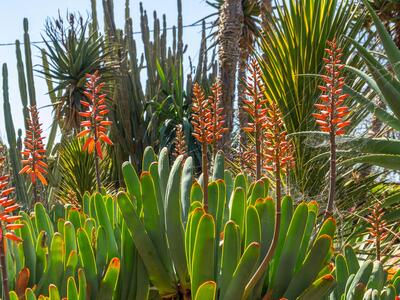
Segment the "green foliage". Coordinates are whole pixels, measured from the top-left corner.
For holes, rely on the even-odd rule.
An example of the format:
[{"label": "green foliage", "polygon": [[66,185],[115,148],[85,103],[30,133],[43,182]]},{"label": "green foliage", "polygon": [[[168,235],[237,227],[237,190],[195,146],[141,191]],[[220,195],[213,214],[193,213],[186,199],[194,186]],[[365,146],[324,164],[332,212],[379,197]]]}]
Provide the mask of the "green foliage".
[{"label": "green foliage", "polygon": [[[314,106],[320,94],[317,86],[321,83],[317,77],[309,74],[320,74],[323,67],[324,50],[326,46],[326,41],[336,39],[342,41],[344,35],[357,40],[362,40],[367,46],[370,38],[363,33],[362,28],[365,18],[364,14],[359,12],[359,7],[353,0],[339,1],[322,0],[310,1],[295,0],[297,1],[283,1],[281,6],[277,7],[260,42],[261,51],[258,55],[263,74],[267,98],[276,102],[283,116],[286,129],[290,135],[300,131],[310,131],[316,129],[316,124],[311,115],[315,110]],[[296,165],[293,174],[293,179],[294,190],[304,195],[312,197],[323,194],[325,176],[329,165],[312,159],[322,151],[311,146],[317,144],[313,136],[294,136]],[[346,60],[346,64],[359,67],[361,61],[360,57],[352,55],[355,47],[346,39],[341,45]],[[349,105],[354,114],[352,116],[352,123],[355,127],[366,115],[364,111],[358,109],[351,101]],[[356,81],[354,86],[357,90],[363,85]],[[345,79],[352,83],[355,76]],[[347,174],[346,170],[337,174]]]},{"label": "green foliage", "polygon": [[[244,187],[240,186],[241,175],[236,179],[231,196],[227,197],[225,181],[218,179],[209,184],[209,213],[205,212],[201,204],[202,198],[196,197],[197,182],[192,185],[193,177],[191,173],[181,172],[183,166],[182,157],[177,157],[169,174],[156,172],[143,172],[140,179],[141,188],[137,190],[138,176],[130,163],[124,163],[123,172],[126,176],[127,192],[120,192],[117,197],[117,201],[135,245],[147,271],[151,283],[161,296],[185,297],[189,292],[197,297],[204,293],[212,293],[215,288],[219,299],[248,298],[257,299],[267,292],[274,300],[283,297],[293,299],[299,296],[309,288],[320,291],[325,295],[333,288],[335,281],[333,277],[322,277],[329,274],[329,270],[323,273],[333,255],[331,248],[336,223],[330,218],[322,226],[315,240],[311,239],[318,209],[315,202],[301,203],[295,209],[291,197],[284,197],[282,210],[283,217],[277,250],[262,281],[252,290],[246,290],[246,286],[272,241],[275,212],[274,201],[268,197],[268,185],[244,182]],[[183,182],[191,186],[192,192],[188,203],[182,203],[181,195]],[[162,187],[153,185],[157,182],[166,182],[161,176],[168,176],[165,196],[155,191]],[[158,162],[154,156],[153,163],[148,162],[155,168],[168,163],[168,156],[163,155]],[[181,208],[190,206],[187,220]],[[181,178],[182,174],[191,178],[192,180]],[[161,217],[160,211],[165,211],[165,216]],[[224,159],[220,152],[218,160]],[[223,167],[223,161],[216,164]],[[165,223],[165,231],[161,228]],[[249,191],[246,196],[244,189]],[[216,174],[224,173],[218,170]]]},{"label": "green foliage", "polygon": [[[387,106],[390,112],[381,108],[361,94],[356,92],[352,88],[347,88],[348,92],[362,105],[371,113],[375,115],[382,123],[395,130],[400,130],[400,106],[398,100],[400,96],[400,52],[386,28],[368,2],[364,1],[369,13],[372,17],[377,32],[380,38],[383,47],[385,59],[383,63],[380,57],[376,57],[373,52],[368,50],[365,46],[354,40],[349,38],[366,64],[369,72],[365,72],[356,68],[348,67],[349,70],[358,76],[369,86],[376,96],[380,98]],[[380,166],[387,169],[400,170],[399,158],[399,154],[396,150],[399,146],[399,140],[376,139],[372,139],[361,144],[361,148],[355,144],[352,150],[358,155],[351,154],[350,158],[347,159],[343,162],[348,164],[365,163]]]},{"label": "green foliage", "polygon": [[46,47],[44,54],[48,60],[48,65],[44,64],[43,69],[38,71],[54,84],[54,88],[48,92],[52,93],[61,92],[62,96],[58,98],[54,108],[56,112],[56,116],[61,128],[68,132],[69,130],[79,128],[80,120],[77,112],[82,111],[80,101],[85,97],[83,93],[86,74],[91,74],[98,70],[105,71],[107,70],[102,63],[106,55],[100,51],[103,46],[102,40],[94,34],[87,34],[87,29],[88,25],[76,16],[71,14],[66,21],[60,18],[56,20],[48,20],[46,24],[46,37],[44,40]]},{"label": "green foliage", "polygon": [[367,260],[360,263],[358,262],[354,251],[350,245],[345,245],[344,255],[338,254],[335,259],[335,263],[336,267],[334,272],[337,282],[337,284],[330,296],[330,300],[351,299],[370,299],[395,300],[398,294],[400,281],[398,279],[399,274],[397,274],[388,281],[388,275],[380,261],[374,261]]},{"label": "green foliage", "polygon": [[[85,192],[92,193],[96,191],[96,173],[94,165],[94,157],[86,152],[81,151],[85,141],[81,139],[71,138],[64,141],[58,151],[58,170],[59,174],[56,191],[58,199],[65,203],[71,203],[75,201],[81,204]],[[101,162],[102,180],[106,187],[109,187],[107,171],[109,170],[111,162],[110,157],[107,155]]]}]

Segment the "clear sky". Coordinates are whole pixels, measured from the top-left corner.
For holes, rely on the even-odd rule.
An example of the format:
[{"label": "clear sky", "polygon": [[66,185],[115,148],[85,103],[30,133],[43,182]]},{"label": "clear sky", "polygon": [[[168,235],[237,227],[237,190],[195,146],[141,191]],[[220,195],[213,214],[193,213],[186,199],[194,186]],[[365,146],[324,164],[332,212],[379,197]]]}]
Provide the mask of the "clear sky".
[{"label": "clear sky", "polygon": [[[13,42],[17,39],[23,41],[23,18],[27,17],[29,21],[29,31],[31,41],[41,41],[45,21],[47,17],[56,17],[59,11],[63,17],[67,12],[80,12],[83,16],[90,15],[90,0],[12,0],[10,1],[2,1],[0,15],[0,44]],[[0,46],[0,64],[7,63],[9,75],[9,92],[15,128],[23,128],[22,105],[20,99],[16,69],[15,46]],[[153,11],[156,10],[158,15],[166,14],[168,27],[176,24],[177,15],[176,0],[143,0],[143,7],[148,11],[150,29],[152,29],[152,19]],[[183,25],[191,24],[215,11],[203,0],[183,0]],[[49,105],[50,101],[47,95],[47,91],[44,81],[35,73],[36,96],[44,131],[48,130],[50,125],[52,109],[44,106]],[[184,41],[188,46],[186,58],[189,54],[193,61],[197,62],[197,55],[200,41],[201,27],[184,28]],[[114,0],[116,24],[119,28],[123,28],[125,0]],[[134,24],[134,31],[140,31],[139,18],[139,1],[131,0],[130,6]],[[0,92],[0,137],[3,141],[7,141],[5,132],[2,89]],[[40,63],[40,49],[36,46],[32,46],[33,65]],[[102,28],[103,11],[101,5],[102,0],[97,0],[99,22]],[[141,45],[140,35],[135,35],[139,45]],[[172,33],[168,38],[172,39]],[[2,78],[0,83],[2,87]]]}]

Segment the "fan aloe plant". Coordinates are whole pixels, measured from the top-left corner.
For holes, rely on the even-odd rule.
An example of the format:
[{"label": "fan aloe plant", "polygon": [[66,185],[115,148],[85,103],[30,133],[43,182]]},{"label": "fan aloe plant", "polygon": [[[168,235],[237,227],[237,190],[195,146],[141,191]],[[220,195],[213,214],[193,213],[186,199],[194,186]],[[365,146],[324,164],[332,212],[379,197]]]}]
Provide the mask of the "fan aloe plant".
[{"label": "fan aloe plant", "polygon": [[163,149],[158,159],[152,151],[146,151],[142,167],[144,171],[139,178],[131,163],[124,163],[123,170],[128,192],[120,192],[117,196],[118,205],[149,277],[151,286],[163,297],[174,297],[186,299],[191,295],[193,299],[260,299],[266,291],[269,299],[279,299],[283,297],[290,299],[315,299],[308,296],[315,294],[327,295],[335,285],[335,280],[327,266],[333,254],[331,250],[332,240],[335,230],[335,221],[329,217],[317,233],[313,233],[319,208],[315,202],[301,203],[295,208],[291,197],[285,196],[282,200],[282,217],[279,231],[276,235],[277,247],[268,263],[269,275],[262,273],[264,280],[256,281],[256,285],[246,290],[246,286],[261,260],[267,253],[273,240],[276,209],[274,201],[269,197],[268,183],[265,179],[249,183],[245,174],[238,174],[235,178],[224,170],[224,158],[221,152],[216,157],[214,173],[208,187],[209,204],[207,212],[203,207],[203,190],[197,181],[193,181],[193,162],[190,156],[183,162],[183,157],[179,156],[170,169],[167,150]]},{"label": "fan aloe plant", "polygon": [[329,299],[333,300],[346,299],[368,299],[397,300],[400,290],[400,273],[396,274],[392,278],[388,278],[388,274],[380,261],[375,261],[367,260],[363,262],[359,261],[354,251],[350,245],[346,245],[344,248],[343,254],[338,254],[335,259],[335,268],[334,273],[337,281],[337,285],[331,294]]}]

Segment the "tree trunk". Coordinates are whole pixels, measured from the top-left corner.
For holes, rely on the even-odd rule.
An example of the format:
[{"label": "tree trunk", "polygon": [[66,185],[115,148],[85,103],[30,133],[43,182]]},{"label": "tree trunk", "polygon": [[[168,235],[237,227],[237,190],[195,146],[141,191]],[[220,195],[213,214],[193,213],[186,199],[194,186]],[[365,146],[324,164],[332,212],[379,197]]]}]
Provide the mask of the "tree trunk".
[{"label": "tree trunk", "polygon": [[226,154],[228,154],[231,144],[231,135],[233,127],[233,105],[235,92],[236,76],[236,71],[238,63],[240,50],[239,43],[242,33],[243,13],[241,0],[225,0],[222,6],[219,19],[218,46],[219,63],[220,71],[220,76],[222,84],[222,91],[221,95],[223,107],[226,115],[226,126],[228,129],[221,140],[222,147]]}]

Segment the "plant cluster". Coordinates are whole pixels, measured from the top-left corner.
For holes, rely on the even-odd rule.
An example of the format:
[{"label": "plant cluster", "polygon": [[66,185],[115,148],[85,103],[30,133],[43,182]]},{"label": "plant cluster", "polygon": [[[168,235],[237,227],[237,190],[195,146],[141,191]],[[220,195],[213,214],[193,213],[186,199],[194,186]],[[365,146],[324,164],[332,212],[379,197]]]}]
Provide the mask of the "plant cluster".
[{"label": "plant cluster", "polygon": [[[73,14],[47,22],[40,74],[45,78],[54,115],[46,143],[37,106],[28,19],[24,19],[24,41],[16,43],[18,80],[25,129],[15,129],[8,91],[8,65],[3,65],[3,99],[8,148],[0,150],[0,249],[1,292],[4,299],[186,299],[203,300],[226,299],[350,300],[361,299],[397,300],[400,296],[399,239],[397,224],[399,220],[400,192],[388,170],[399,170],[400,92],[400,51],[388,27],[398,25],[383,6],[364,0],[362,6],[356,1],[293,0],[273,8],[268,1],[208,1],[218,10],[216,44],[208,45],[206,21],[202,20],[202,35],[197,66],[185,74],[184,55],[182,1],[177,0],[177,26],[172,27],[172,41],[168,39],[167,18],[154,15],[154,26],[149,26],[148,14],[140,3],[140,21],[143,55],[138,54],[128,0],[125,6],[124,30],[116,28],[113,0],[103,1],[104,33],[98,27],[96,3],[92,0],[90,22]],[[374,28],[366,28],[367,15],[359,8],[364,7],[374,23]],[[374,42],[386,55],[377,55]],[[210,49],[218,50],[218,57],[210,56]],[[239,154],[236,165],[231,150]],[[364,136],[361,124],[369,127]],[[374,29],[381,39],[375,39]]]}]

